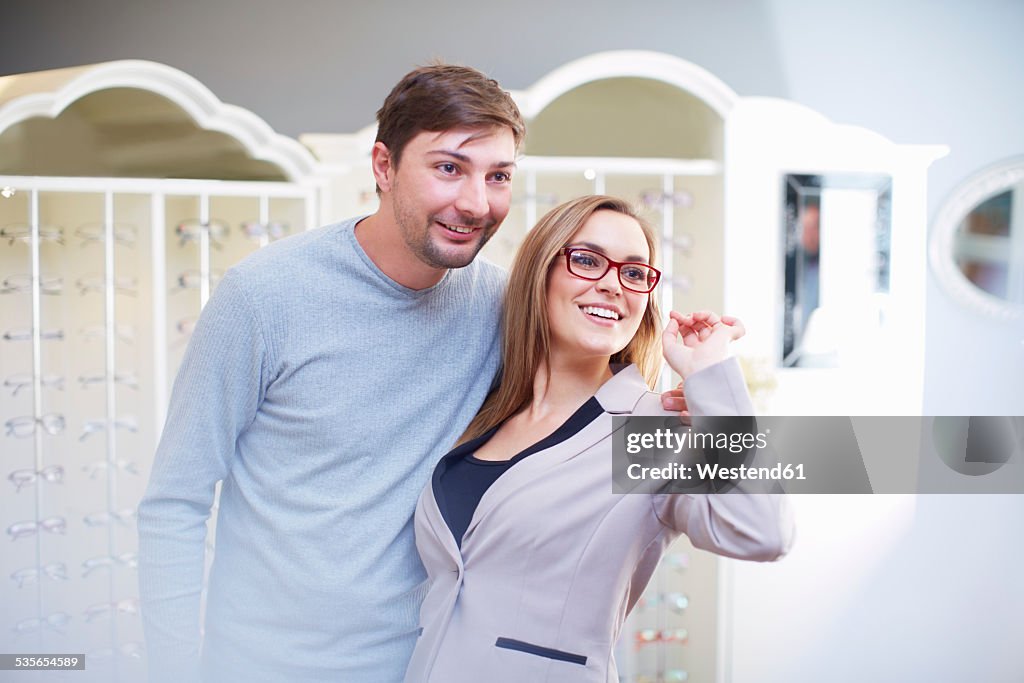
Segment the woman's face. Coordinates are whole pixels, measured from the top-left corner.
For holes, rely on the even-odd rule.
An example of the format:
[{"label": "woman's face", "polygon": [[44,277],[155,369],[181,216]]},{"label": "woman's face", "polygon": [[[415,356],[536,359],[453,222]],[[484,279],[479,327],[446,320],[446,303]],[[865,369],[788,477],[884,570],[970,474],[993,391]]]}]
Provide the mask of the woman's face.
[{"label": "woman's face", "polygon": [[[565,353],[574,358],[593,356],[610,356],[625,348],[637,331],[648,304],[649,293],[637,293],[621,286],[617,269],[613,266],[598,280],[589,280],[573,275],[567,268],[565,255],[559,255],[549,271],[547,285],[548,321],[551,333],[552,355]],[[612,210],[601,210],[594,213],[574,235],[566,246],[585,248],[616,261],[649,263],[650,253],[647,241],[639,224],[635,219]]]}]

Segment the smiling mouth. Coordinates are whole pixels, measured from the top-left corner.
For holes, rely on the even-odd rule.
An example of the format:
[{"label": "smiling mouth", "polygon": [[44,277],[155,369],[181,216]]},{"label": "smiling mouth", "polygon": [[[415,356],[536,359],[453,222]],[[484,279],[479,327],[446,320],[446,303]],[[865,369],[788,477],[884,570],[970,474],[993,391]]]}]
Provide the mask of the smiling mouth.
[{"label": "smiling mouth", "polygon": [[586,315],[606,320],[617,321],[622,317],[614,311],[609,309],[595,306],[581,306],[580,309]]},{"label": "smiling mouth", "polygon": [[443,223],[439,221],[437,223],[447,230],[456,234],[465,235],[471,234],[480,228],[470,227]]}]

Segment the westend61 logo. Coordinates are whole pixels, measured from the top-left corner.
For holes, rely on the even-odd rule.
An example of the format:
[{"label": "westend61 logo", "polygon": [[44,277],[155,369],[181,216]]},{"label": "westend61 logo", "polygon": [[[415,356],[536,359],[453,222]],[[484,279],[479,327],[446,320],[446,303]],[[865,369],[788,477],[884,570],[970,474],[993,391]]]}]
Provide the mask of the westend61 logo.
[{"label": "westend61 logo", "polygon": [[994,416],[958,417],[935,417],[932,429],[933,442],[939,456],[947,466],[959,473],[970,476],[981,476],[989,474],[999,469],[1014,457],[1024,458],[1024,417],[1002,417]]}]

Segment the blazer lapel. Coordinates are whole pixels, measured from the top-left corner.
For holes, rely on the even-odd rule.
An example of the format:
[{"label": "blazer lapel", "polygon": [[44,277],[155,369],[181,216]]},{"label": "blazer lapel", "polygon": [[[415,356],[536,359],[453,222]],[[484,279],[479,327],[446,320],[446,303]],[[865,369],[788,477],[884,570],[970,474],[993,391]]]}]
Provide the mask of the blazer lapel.
[{"label": "blazer lapel", "polygon": [[443,457],[435,467],[430,484],[430,493],[428,503],[425,507],[427,518],[434,533],[447,551],[462,566],[462,558],[458,542],[454,537],[445,517],[447,509],[447,502],[444,490],[440,483],[441,479],[449,464],[456,459],[472,453],[483,443],[487,441],[497,430],[496,426],[484,434],[455,448]]},{"label": "blazer lapel", "polygon": [[528,485],[558,465],[586,451],[613,433],[612,415],[631,413],[639,401],[649,390],[636,365],[629,365],[621,369],[599,389],[595,395],[604,412],[574,435],[552,447],[532,454],[515,464],[506,472],[485,492],[478,505],[463,540],[463,548],[476,527],[497,504],[524,485]]}]

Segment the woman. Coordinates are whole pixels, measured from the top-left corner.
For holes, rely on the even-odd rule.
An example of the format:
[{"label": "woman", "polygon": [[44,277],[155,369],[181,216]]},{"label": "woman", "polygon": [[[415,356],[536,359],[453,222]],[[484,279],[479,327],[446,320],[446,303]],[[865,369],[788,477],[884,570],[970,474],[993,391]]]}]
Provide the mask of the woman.
[{"label": "woman", "polygon": [[667,415],[648,385],[658,375],[660,341],[669,364],[683,377],[690,413],[750,415],[753,411],[736,361],[727,358],[729,342],[744,334],[740,321],[707,313],[684,316],[674,313],[662,336],[653,290],[660,275],[652,266],[656,240],[651,229],[624,201],[593,195],[571,201],[550,211],[526,237],[511,271],[504,317],[504,376],[456,448],[439,463],[416,508],[416,539],[431,584],[421,610],[421,634],[406,676],[407,683],[618,682],[612,650],[625,619],[645,587],[668,543],[684,532],[697,547],[740,559],[773,560],[787,552],[791,530],[781,497],[743,495],[616,495],[611,492],[611,415]]}]

